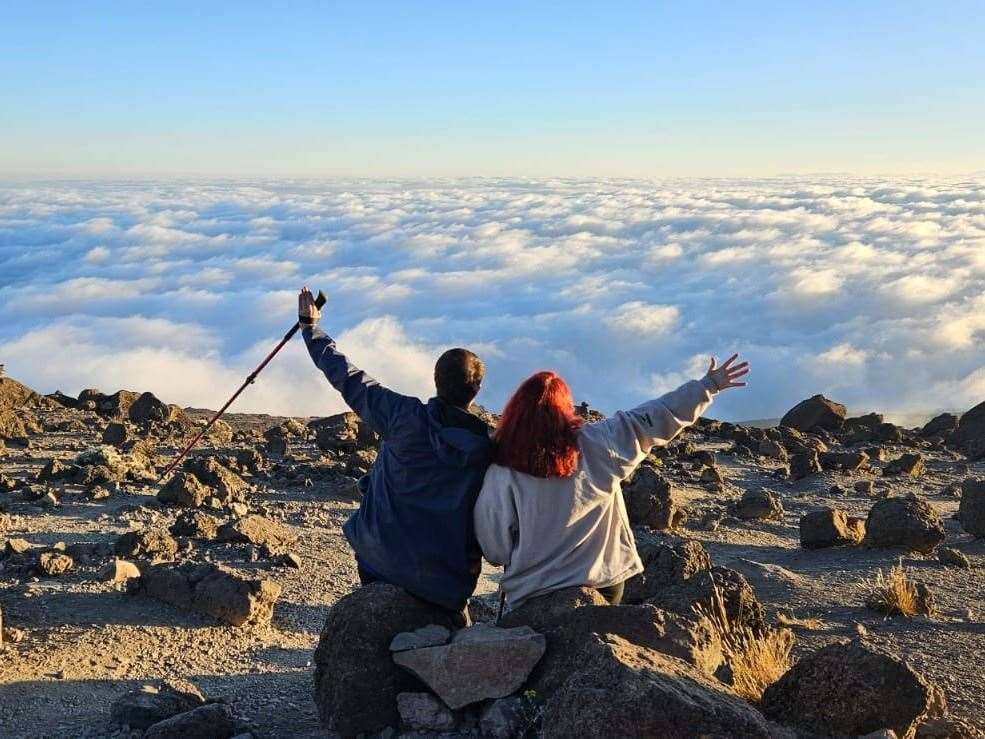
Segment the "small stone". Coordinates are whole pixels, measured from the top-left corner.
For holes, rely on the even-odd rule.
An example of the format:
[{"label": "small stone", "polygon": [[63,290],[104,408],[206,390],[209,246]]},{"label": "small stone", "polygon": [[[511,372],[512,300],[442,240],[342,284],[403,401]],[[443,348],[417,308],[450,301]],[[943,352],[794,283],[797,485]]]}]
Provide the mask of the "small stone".
[{"label": "small stone", "polygon": [[817,452],[810,449],[810,451],[802,452],[793,455],[790,460],[789,471],[789,475],[792,480],[799,480],[822,471]]},{"label": "small stone", "polygon": [[964,569],[971,569],[971,564],[967,556],[955,548],[947,547],[941,547],[938,551],[938,559],[941,564],[948,566]]},{"label": "small stone", "polygon": [[860,480],[854,483],[854,490],[859,493],[869,496],[873,495],[874,484],[872,480]]},{"label": "small stone", "polygon": [[126,560],[116,558],[107,564],[100,570],[99,575],[101,580],[115,584],[124,583],[132,579],[139,578],[141,574],[139,570],[135,564]]},{"label": "small stone", "polygon": [[721,469],[716,466],[708,466],[702,470],[699,478],[701,482],[713,484],[724,484],[725,479]]},{"label": "small stone", "polygon": [[38,571],[44,576],[55,577],[62,575],[72,570],[74,566],[74,560],[69,555],[55,551],[43,552],[39,557],[37,567]]},{"label": "small stone", "polygon": [[777,494],[768,490],[748,490],[733,507],[733,511],[736,516],[745,520],[782,520],[784,513],[782,502]]},{"label": "small stone", "polygon": [[114,724],[128,726],[134,729],[146,729],[173,716],[193,709],[204,704],[205,699],[199,690],[189,683],[166,683],[160,687],[146,685],[136,690],[129,691],[118,698],[111,706],[111,719]]},{"label": "small stone", "polygon": [[175,715],[151,726],[144,735],[144,739],[198,739],[230,737],[237,733],[238,729],[237,723],[232,716],[230,708],[224,703],[208,703],[192,710]]},{"label": "small stone", "polygon": [[925,470],[925,460],[922,454],[916,453],[907,453],[887,464],[883,471],[885,475],[906,475],[912,477],[917,477],[923,474]]},{"label": "small stone", "polygon": [[396,635],[390,644],[389,648],[391,652],[397,652],[443,645],[447,644],[451,636],[451,632],[444,626],[432,624],[410,632],[404,632]]},{"label": "small stone", "polygon": [[416,730],[439,731],[451,731],[456,727],[457,721],[452,711],[433,695],[423,692],[413,693],[405,692],[397,694],[397,705],[401,719],[405,725]]},{"label": "small stone", "polygon": [[859,523],[853,525],[853,520],[843,511],[829,508],[807,513],[801,517],[799,526],[801,547],[811,549],[858,544],[864,536],[864,522],[854,518]]}]

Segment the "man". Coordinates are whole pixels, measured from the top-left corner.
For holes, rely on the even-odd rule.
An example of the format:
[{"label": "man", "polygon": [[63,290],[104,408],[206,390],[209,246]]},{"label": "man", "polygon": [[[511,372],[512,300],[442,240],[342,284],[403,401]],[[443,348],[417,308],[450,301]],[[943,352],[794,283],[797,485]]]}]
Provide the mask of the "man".
[{"label": "man", "polygon": [[472,512],[492,452],[488,425],[468,411],[484,377],[484,365],[476,355],[465,349],[448,349],[437,361],[434,374],[437,395],[426,402],[388,390],[352,364],[317,325],[320,315],[311,292],[305,287],[299,295],[299,316],[303,336],[311,357],[350,408],[382,438],[376,462],[359,484],[363,494],[360,506],[342,528],[354,552],[363,585],[378,580],[398,586],[422,599],[462,615],[463,626],[467,621],[466,604],[475,587],[481,565],[481,553],[474,533]]}]

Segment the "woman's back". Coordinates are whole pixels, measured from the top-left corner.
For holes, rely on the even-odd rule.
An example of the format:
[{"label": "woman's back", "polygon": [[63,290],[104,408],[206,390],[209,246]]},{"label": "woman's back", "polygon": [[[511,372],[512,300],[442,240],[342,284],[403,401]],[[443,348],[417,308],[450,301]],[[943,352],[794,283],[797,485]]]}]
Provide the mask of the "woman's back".
[{"label": "woman's back", "polygon": [[620,489],[621,482],[630,475],[654,445],[666,443],[700,416],[716,390],[713,383],[693,381],[662,397],[599,422],[582,426],[576,432],[578,459],[574,473],[565,477],[538,477],[495,463],[488,468],[474,514],[477,536],[487,561],[505,566],[501,585],[511,609],[532,597],[565,587],[580,586],[603,588],[614,586],[642,571]]}]

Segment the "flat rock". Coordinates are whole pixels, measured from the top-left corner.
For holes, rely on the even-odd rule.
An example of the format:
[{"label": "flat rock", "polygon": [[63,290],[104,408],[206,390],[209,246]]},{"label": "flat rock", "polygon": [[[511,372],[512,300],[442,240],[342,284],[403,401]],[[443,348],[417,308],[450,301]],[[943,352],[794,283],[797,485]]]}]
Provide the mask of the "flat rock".
[{"label": "flat rock", "polygon": [[451,632],[446,627],[435,624],[431,624],[422,628],[409,632],[404,632],[395,636],[389,647],[391,652],[396,652],[447,644],[451,637]]},{"label": "flat rock", "polygon": [[546,650],[546,638],[529,627],[520,627],[505,629],[485,624],[479,624],[457,632],[450,643],[446,645],[395,653],[393,657],[395,663],[407,669],[428,685],[450,708],[457,709],[485,699],[505,697],[520,688]]},{"label": "flat rock", "polygon": [[263,547],[271,553],[280,554],[286,552],[289,547],[296,542],[297,537],[284,526],[276,522],[259,515],[246,515],[238,520],[222,525],[218,531],[218,541],[249,543],[259,547]]}]

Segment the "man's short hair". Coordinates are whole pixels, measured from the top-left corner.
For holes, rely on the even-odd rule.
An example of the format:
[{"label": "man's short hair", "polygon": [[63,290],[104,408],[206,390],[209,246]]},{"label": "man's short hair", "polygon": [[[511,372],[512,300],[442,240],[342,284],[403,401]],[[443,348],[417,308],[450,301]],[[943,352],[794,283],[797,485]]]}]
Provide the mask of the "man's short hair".
[{"label": "man's short hair", "polygon": [[478,393],[485,373],[484,365],[477,355],[467,349],[453,348],[443,353],[438,359],[435,366],[434,377],[437,395],[441,399],[453,405],[466,409]]}]

